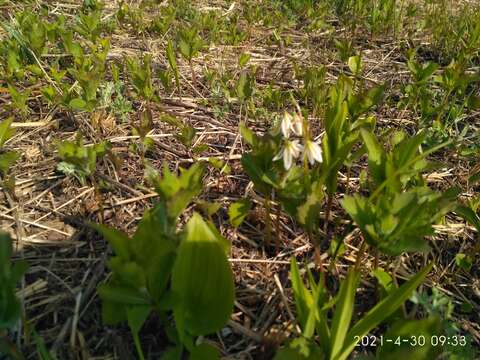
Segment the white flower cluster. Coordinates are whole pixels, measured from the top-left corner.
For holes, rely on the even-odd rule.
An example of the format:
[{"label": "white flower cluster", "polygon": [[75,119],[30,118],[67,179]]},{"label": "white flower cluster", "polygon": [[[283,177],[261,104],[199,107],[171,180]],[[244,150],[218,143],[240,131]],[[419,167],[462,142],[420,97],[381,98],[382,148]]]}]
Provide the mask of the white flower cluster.
[{"label": "white flower cluster", "polygon": [[290,134],[292,133],[297,136],[300,137],[304,135],[304,124],[300,115],[296,113],[292,115],[286,112],[285,113],[281,123],[280,128],[284,138],[284,144],[280,151],[273,159],[275,161],[282,159],[286,170],[290,169],[293,163],[293,160],[298,158],[303,152],[311,165],[312,165],[316,162],[322,163],[322,151],[320,145],[310,139],[306,139],[303,145],[296,139],[290,139]]}]

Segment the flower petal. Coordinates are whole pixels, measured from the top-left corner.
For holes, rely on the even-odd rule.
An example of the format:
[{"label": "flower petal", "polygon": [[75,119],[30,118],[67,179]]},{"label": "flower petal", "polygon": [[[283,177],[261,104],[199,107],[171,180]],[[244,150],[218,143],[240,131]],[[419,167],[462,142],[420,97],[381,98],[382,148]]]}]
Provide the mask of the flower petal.
[{"label": "flower petal", "polygon": [[303,132],[303,120],[299,114],[295,113],[292,118],[292,129],[294,133],[298,136],[302,136]]},{"label": "flower petal", "polygon": [[292,156],[290,152],[286,151],[285,150],[283,158],[284,162],[284,166],[286,170],[289,170],[291,168],[292,164]]},{"label": "flower petal", "polygon": [[290,130],[292,129],[292,116],[286,112],[285,113],[281,123],[281,129],[283,134],[285,138],[288,138],[290,134]]}]

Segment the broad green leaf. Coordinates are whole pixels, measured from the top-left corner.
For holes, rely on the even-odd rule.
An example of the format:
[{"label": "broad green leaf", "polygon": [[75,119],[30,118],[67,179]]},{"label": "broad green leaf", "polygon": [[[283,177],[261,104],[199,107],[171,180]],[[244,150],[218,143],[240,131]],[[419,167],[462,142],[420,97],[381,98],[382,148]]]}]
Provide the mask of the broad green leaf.
[{"label": "broad green leaf", "polygon": [[348,62],[348,66],[350,70],[354,75],[358,75],[360,72],[362,68],[362,64],[361,57],[357,55],[355,56],[353,56],[349,57]]},{"label": "broad green leaf", "polygon": [[239,130],[242,137],[250,146],[254,146],[256,144],[257,140],[257,138],[253,131],[248,128],[244,122],[241,122],[239,126]]},{"label": "broad green leaf", "polygon": [[220,360],[220,352],[216,348],[211,345],[205,343],[194,347],[190,353],[189,360]]},{"label": "broad green leaf", "polygon": [[338,356],[344,348],[344,344],[353,314],[353,310],[356,291],[360,277],[360,273],[357,272],[356,269],[350,269],[345,280],[342,281],[337,299],[331,327],[331,346],[330,344],[331,357],[334,358]]},{"label": "broad green leaf", "polygon": [[80,98],[73,98],[69,103],[69,105],[72,109],[77,110],[85,110],[87,107],[87,102]]},{"label": "broad green leaf", "polygon": [[8,171],[19,158],[20,154],[16,152],[12,151],[8,151],[1,154],[0,155],[0,172],[5,175]]},{"label": "broad green leaf", "polygon": [[229,219],[232,226],[236,228],[240,226],[249,212],[252,204],[250,200],[246,199],[241,199],[231,204],[228,210]]},{"label": "broad green leaf", "polygon": [[150,301],[147,294],[143,293],[136,289],[129,287],[119,285],[107,284],[101,284],[97,290],[102,300],[106,300],[122,304],[129,305],[144,305],[142,306],[150,305]]},{"label": "broad green leaf", "polygon": [[331,360],[346,360],[355,347],[356,342],[355,341],[356,337],[362,337],[366,335],[400,307],[411,295],[414,290],[421,284],[433,266],[432,262],[424,268],[396,290],[392,291],[389,295],[382,300],[357,322],[350,330],[347,334],[343,345],[342,352]]},{"label": "broad green leaf", "polygon": [[172,272],[172,290],[179,300],[174,307],[174,316],[178,331],[182,339],[188,334],[196,336],[209,334],[219,330],[225,326],[233,309],[234,291],[233,274],[226,256],[224,244],[226,240],[213,232],[211,227],[195,212],[185,227],[185,235],[178,250],[178,255]]}]

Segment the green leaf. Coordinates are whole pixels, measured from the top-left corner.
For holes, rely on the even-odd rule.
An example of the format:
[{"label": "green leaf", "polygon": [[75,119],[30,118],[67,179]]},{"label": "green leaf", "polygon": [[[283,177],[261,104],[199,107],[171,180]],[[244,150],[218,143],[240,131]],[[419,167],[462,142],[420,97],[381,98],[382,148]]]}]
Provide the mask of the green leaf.
[{"label": "green leaf", "polygon": [[87,107],[87,102],[80,98],[73,98],[69,103],[69,107],[70,107],[75,110],[85,110]]},{"label": "green leaf", "polygon": [[21,155],[19,153],[12,151],[8,151],[10,152],[5,152],[1,154],[0,155],[0,172],[5,175],[8,171],[18,159]]},{"label": "green leaf", "polygon": [[15,132],[15,130],[11,128],[11,125],[13,121],[13,118],[9,118],[0,122],[0,147],[4,147],[5,142],[11,138]]},{"label": "green leaf", "polygon": [[357,56],[353,56],[349,57],[348,62],[348,66],[350,70],[354,75],[358,75],[360,72],[362,68],[362,62],[360,56],[356,55]]},{"label": "green leaf", "polygon": [[473,264],[472,258],[466,254],[462,253],[457,253],[455,257],[455,262],[457,266],[467,271],[469,271],[471,268]]},{"label": "green leaf", "polygon": [[202,213],[208,217],[212,216],[219,211],[222,206],[222,204],[218,202],[211,202],[199,200],[197,200],[196,203],[197,207],[201,210]]},{"label": "green leaf", "polygon": [[368,153],[368,164],[369,170],[373,178],[377,185],[385,180],[385,164],[384,166],[385,158],[385,153],[372,132],[365,129],[360,129],[360,132],[366,146]]},{"label": "green leaf", "polygon": [[256,144],[257,140],[257,138],[253,131],[248,128],[244,122],[240,122],[239,128],[240,134],[241,134],[243,139],[251,146],[253,146]]},{"label": "green leaf", "polygon": [[129,305],[144,305],[142,306],[150,305],[150,300],[146,294],[136,289],[129,287],[117,285],[107,284],[103,284],[98,287],[97,291],[102,299],[105,300],[122,304]]},{"label": "green leaf", "polygon": [[290,263],[290,277],[292,284],[293,293],[297,312],[297,320],[303,329],[306,325],[307,319],[309,312],[310,307],[313,306],[313,298],[312,294],[305,286],[302,280],[296,259],[293,256]]},{"label": "green leaf", "polygon": [[138,334],[151,312],[152,308],[148,305],[140,305],[138,306],[128,306],[126,311],[128,324],[133,334]]},{"label": "green leaf", "polygon": [[181,339],[188,335],[207,335],[219,330],[225,326],[233,309],[234,291],[233,274],[226,256],[224,244],[225,240],[219,234],[212,231],[213,226],[210,226],[195,212],[185,227],[185,235],[179,247],[177,259],[174,265],[172,277],[172,291],[179,298],[174,307],[174,317]]},{"label": "green leaf", "polygon": [[480,232],[480,216],[470,208],[468,207],[462,206],[458,206],[455,210],[455,212],[466,220],[477,229],[478,232]]},{"label": "green leaf", "polygon": [[247,53],[242,53],[240,56],[238,61],[240,68],[244,68],[246,64],[247,64],[251,57],[251,55]]},{"label": "green leaf", "polygon": [[207,344],[204,343],[194,347],[190,353],[189,360],[220,360],[220,352],[216,348],[211,345]]},{"label": "green leaf", "polygon": [[181,360],[182,358],[183,350],[183,346],[179,345],[176,345],[178,346],[168,348],[162,355],[163,356],[159,359],[162,360]]},{"label": "green leaf", "polygon": [[378,282],[382,287],[385,291],[387,295],[388,294],[395,290],[395,285],[392,278],[387,272],[380,268],[378,268],[373,271],[372,270],[372,275],[376,278]]},{"label": "green leaf", "polygon": [[132,259],[131,242],[129,237],[121,231],[108,227],[104,225],[91,223],[90,225],[102,235],[109,243],[117,256],[121,258],[126,261]]},{"label": "green leaf", "polygon": [[402,360],[406,359],[425,360],[437,359],[442,351],[442,346],[432,346],[431,337],[441,335],[441,322],[439,318],[435,317],[431,317],[423,320],[402,320],[394,324],[384,335],[384,339],[408,339],[408,342],[403,342],[399,345],[394,342],[387,342],[384,340],[383,346],[377,347],[377,359]]},{"label": "green leaf", "polygon": [[338,296],[337,297],[336,305],[331,328],[331,342],[330,349],[332,358],[336,357],[340,354],[344,347],[344,343],[349,329],[353,313],[353,309],[356,291],[360,277],[360,274],[354,269],[350,269],[345,280],[341,284]]},{"label": "green leaf", "polygon": [[231,204],[228,210],[228,214],[231,225],[236,228],[240,226],[249,212],[252,204],[250,200],[246,199],[242,199]]},{"label": "green leaf", "polygon": [[176,85],[178,89],[180,88],[179,77],[179,72],[175,54],[173,43],[170,39],[167,45],[166,53],[169,64],[174,74],[175,78]]},{"label": "green leaf", "polygon": [[387,297],[382,300],[374,307],[360,320],[355,324],[347,334],[342,350],[343,351],[331,360],[346,360],[355,347],[356,343],[355,339],[358,337],[362,337],[367,334],[393,313],[410,297],[412,293],[423,281],[433,266],[433,263],[430,263],[413,277],[396,290],[391,292]]}]

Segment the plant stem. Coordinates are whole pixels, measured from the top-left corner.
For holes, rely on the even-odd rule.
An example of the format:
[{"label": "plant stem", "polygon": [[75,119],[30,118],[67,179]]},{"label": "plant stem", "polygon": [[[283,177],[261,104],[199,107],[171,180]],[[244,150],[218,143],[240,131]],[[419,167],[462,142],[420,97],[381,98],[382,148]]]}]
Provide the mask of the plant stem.
[{"label": "plant stem", "polygon": [[144,360],[145,358],[141,347],[140,340],[138,334],[139,333],[134,333],[136,334],[132,334],[134,339],[135,346],[140,360]]},{"label": "plant stem", "polygon": [[328,225],[330,218],[330,213],[333,201],[333,195],[329,194],[327,194],[327,205],[325,214],[324,225],[324,230],[323,228],[326,237],[328,237]]}]

